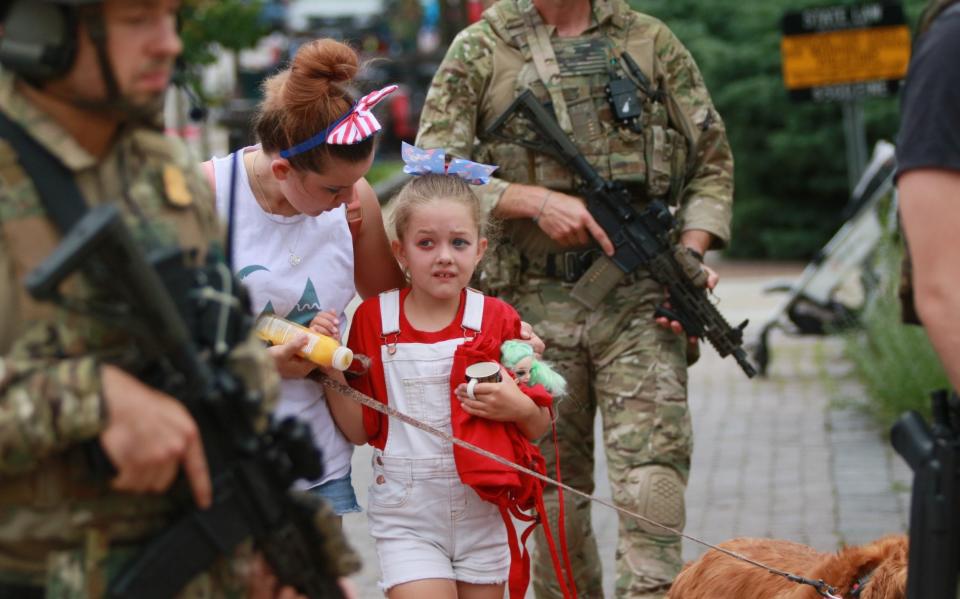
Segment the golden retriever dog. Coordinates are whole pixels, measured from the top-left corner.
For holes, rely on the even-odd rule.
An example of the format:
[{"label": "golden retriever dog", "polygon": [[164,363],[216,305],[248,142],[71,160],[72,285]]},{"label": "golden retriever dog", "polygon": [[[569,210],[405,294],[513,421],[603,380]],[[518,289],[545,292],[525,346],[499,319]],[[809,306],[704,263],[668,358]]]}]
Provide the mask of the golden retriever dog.
[{"label": "golden retriever dog", "polygon": [[[822,579],[836,590],[835,595],[844,599],[904,599],[906,594],[908,543],[904,535],[885,537],[864,545],[848,547],[834,553],[821,553],[808,546],[781,540],[741,538],[722,543],[720,547],[781,571],[814,580]],[[811,585],[799,584],[738,559],[711,549],[699,559],[686,565],[674,582],[666,599],[816,599],[821,596]]]}]

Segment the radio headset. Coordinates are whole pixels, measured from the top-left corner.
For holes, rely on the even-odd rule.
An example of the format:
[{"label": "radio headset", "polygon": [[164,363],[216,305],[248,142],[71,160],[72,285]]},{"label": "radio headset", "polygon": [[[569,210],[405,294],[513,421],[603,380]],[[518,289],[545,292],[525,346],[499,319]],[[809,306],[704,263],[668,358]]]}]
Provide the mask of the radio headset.
[{"label": "radio headset", "polygon": [[67,6],[36,0],[14,0],[0,3],[0,17],[3,23],[0,35],[0,64],[29,81],[40,82],[56,79],[66,74],[74,62],[76,50],[75,32],[77,25],[75,11]]}]

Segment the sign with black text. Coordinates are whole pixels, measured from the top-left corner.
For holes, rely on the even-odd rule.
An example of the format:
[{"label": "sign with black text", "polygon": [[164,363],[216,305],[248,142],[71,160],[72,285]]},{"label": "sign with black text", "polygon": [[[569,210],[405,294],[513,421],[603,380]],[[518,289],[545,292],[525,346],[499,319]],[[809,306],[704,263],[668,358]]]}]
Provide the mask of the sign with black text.
[{"label": "sign with black text", "polygon": [[902,6],[895,3],[879,2],[870,4],[813,8],[789,12],[783,17],[781,51],[784,84],[793,99],[823,101],[848,101],[871,97],[882,97],[895,94],[906,72],[910,56],[910,35]]}]

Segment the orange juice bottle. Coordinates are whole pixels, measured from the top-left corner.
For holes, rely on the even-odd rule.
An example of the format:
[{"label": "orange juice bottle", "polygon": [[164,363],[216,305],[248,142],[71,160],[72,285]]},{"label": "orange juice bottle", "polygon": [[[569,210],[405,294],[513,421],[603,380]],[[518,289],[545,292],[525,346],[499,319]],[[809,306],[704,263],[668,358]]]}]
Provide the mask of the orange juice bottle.
[{"label": "orange juice bottle", "polygon": [[300,325],[274,315],[264,315],[259,318],[256,325],[256,332],[260,338],[275,345],[283,344],[304,335],[308,338],[308,342],[297,354],[321,366],[329,366],[342,371],[348,369],[353,360],[353,352],[348,348],[343,346],[334,338],[318,333]]}]

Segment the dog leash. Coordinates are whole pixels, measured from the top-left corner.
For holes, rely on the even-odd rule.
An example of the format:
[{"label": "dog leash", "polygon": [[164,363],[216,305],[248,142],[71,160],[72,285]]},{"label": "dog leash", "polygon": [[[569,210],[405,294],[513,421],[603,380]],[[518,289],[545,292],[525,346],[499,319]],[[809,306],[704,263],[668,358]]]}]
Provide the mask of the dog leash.
[{"label": "dog leash", "polygon": [[822,579],[814,580],[786,572],[758,562],[736,552],[725,549],[655,521],[647,517],[616,505],[604,499],[584,492],[525,467],[510,461],[490,451],[458,438],[449,433],[418,420],[370,397],[337,380],[331,378],[318,370],[311,373],[311,378],[376,411],[415,427],[427,433],[441,438],[448,442],[483,456],[498,463],[557,487],[565,491],[607,507],[621,514],[654,526],[729,556],[765,570],[769,573],[783,577],[795,583],[812,586],[824,599],[844,599],[836,594],[837,590]]}]

